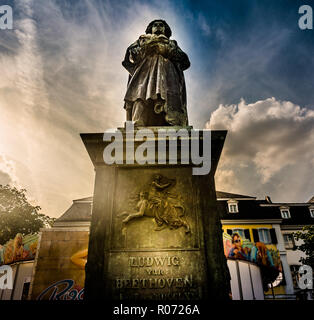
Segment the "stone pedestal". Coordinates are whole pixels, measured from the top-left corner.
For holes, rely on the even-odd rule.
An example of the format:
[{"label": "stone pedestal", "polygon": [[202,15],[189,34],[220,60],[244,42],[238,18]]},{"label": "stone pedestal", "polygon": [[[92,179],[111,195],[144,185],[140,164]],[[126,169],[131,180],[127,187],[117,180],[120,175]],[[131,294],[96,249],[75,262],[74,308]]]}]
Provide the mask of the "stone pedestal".
[{"label": "stone pedestal", "polygon": [[[222,231],[216,200],[214,176],[227,131],[211,131],[211,169],[208,175],[192,175],[192,168],[196,166],[189,161],[185,164],[180,164],[180,154],[178,150],[178,164],[169,164],[169,154],[165,164],[117,164],[107,165],[103,159],[103,150],[109,142],[103,142],[103,134],[81,134],[82,139],[94,165],[96,174],[92,215],[86,271],[85,290],[85,299],[144,300],[191,300],[228,299],[229,287],[229,274],[223,250]],[[122,128],[122,138],[124,145],[124,154],[127,137]],[[135,142],[135,149],[141,142]],[[179,140],[179,149],[183,140]],[[161,139],[156,136],[156,142]],[[190,135],[192,129],[188,127]],[[187,138],[191,142],[191,135]],[[200,148],[202,144],[200,136]]]}]

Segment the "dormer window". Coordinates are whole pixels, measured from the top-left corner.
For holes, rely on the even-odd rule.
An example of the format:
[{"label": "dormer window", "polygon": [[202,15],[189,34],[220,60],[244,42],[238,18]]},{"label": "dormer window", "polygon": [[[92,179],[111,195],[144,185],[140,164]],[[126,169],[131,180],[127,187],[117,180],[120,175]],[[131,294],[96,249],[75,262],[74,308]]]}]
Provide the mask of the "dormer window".
[{"label": "dormer window", "polygon": [[290,212],[288,207],[284,207],[280,208],[282,218],[285,219],[287,219],[291,218]]},{"label": "dormer window", "polygon": [[314,217],[314,207],[310,207],[309,209],[310,213],[310,215],[313,219]]},{"label": "dormer window", "polygon": [[238,204],[237,201],[231,200],[233,201],[228,201],[228,207],[229,213],[237,213],[239,212],[238,208]]}]

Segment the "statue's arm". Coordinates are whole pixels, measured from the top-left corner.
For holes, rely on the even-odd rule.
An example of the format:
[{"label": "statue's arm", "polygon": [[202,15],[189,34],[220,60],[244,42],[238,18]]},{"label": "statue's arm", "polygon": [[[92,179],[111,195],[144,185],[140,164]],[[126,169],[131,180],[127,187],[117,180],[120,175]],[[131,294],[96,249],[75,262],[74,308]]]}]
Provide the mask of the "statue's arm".
[{"label": "statue's arm", "polygon": [[137,40],[131,45],[127,48],[124,60],[123,60],[122,64],[132,76],[133,72],[134,73],[136,65],[142,60],[143,56],[143,49],[140,45],[139,40]]},{"label": "statue's arm", "polygon": [[156,186],[156,187],[160,189],[164,189],[170,186],[171,184],[171,182],[163,184],[160,184],[156,182],[151,183]]},{"label": "statue's arm", "polygon": [[175,40],[171,40],[170,42],[169,59],[174,63],[179,66],[179,68],[183,71],[189,68],[190,66],[190,62],[188,57],[187,54],[182,51]]}]

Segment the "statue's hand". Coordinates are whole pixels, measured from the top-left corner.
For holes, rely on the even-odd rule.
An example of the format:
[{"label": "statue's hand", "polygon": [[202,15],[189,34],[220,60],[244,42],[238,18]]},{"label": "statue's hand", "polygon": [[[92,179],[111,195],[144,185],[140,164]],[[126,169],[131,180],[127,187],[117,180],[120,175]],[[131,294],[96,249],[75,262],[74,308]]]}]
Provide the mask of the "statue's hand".
[{"label": "statue's hand", "polygon": [[147,50],[149,54],[159,54],[165,57],[168,57],[169,51],[169,45],[165,43],[156,42],[152,42],[154,43],[149,44],[147,48],[149,50]]},{"label": "statue's hand", "polygon": [[165,44],[159,43],[158,46],[157,53],[163,56],[163,57],[167,57],[168,55],[168,50],[169,52],[167,44]]}]

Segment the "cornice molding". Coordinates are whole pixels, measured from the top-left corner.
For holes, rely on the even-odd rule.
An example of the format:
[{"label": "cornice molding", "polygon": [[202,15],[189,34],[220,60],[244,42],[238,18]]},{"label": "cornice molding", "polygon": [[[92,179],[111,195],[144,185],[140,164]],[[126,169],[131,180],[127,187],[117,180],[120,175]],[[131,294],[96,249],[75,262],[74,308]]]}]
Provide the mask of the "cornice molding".
[{"label": "cornice molding", "polygon": [[282,220],[282,219],[243,219],[238,219],[232,220],[226,219],[222,219],[221,222],[223,225],[227,225],[244,224],[281,224]]}]

